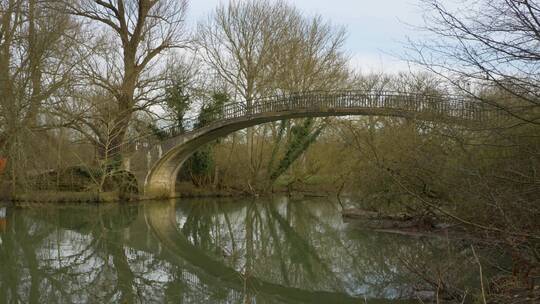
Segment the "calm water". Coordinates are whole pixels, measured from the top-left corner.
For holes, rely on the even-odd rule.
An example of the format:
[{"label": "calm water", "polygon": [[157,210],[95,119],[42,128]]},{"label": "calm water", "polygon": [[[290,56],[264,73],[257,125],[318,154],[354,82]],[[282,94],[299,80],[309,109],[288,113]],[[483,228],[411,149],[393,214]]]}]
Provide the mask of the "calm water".
[{"label": "calm water", "polygon": [[289,200],[281,198],[270,200],[226,200],[210,199],[155,202],[132,205],[34,205],[16,208],[0,206],[0,303],[380,303],[418,303],[417,296],[426,294],[429,287],[419,270],[432,274],[438,272],[448,275],[448,268],[458,272],[457,278],[465,284],[475,281],[474,267],[465,246],[449,245],[445,240],[408,237],[359,229],[342,221],[339,204],[324,200]]}]

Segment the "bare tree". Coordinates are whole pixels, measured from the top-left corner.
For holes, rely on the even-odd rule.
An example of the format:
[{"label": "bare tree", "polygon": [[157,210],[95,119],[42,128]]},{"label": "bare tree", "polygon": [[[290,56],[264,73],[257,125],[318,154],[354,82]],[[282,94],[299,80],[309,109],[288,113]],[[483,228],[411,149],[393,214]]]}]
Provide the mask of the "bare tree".
[{"label": "bare tree", "polygon": [[[287,29],[286,24],[298,22],[295,9],[281,1],[275,2],[257,1],[238,2],[234,1],[226,5],[220,5],[214,12],[207,21],[199,24],[197,43],[200,47],[202,56],[213,72],[230,85],[238,98],[245,100],[248,108],[252,105],[253,99],[260,97],[269,92],[269,87],[273,80],[271,75],[272,71],[270,67],[274,61],[277,49],[282,46]],[[254,175],[256,170],[253,164],[253,142],[254,128],[247,128],[247,146],[250,163],[251,175]]]},{"label": "bare tree", "polygon": [[59,13],[55,5],[49,5],[43,1],[31,0],[1,0],[0,5],[0,72],[0,129],[0,153],[5,154],[9,157],[10,171],[13,185],[17,184],[17,176],[24,174],[24,168],[18,166],[27,160],[28,149],[24,149],[25,140],[29,138],[32,132],[43,126],[44,121],[41,116],[43,103],[51,99],[71,80],[72,70],[76,63],[73,59],[74,51],[79,25],[68,16]]},{"label": "bare tree", "polygon": [[[450,81],[462,93],[503,110],[521,120],[536,124],[540,123],[540,114],[537,109],[540,104],[540,80],[538,74],[538,65],[540,61],[540,50],[537,46],[540,42],[540,4],[535,1],[524,0],[462,1],[453,10],[438,0],[421,0],[426,9],[424,30],[427,35],[423,40],[410,42],[412,52],[409,59],[423,66]],[[496,94],[486,94],[486,89]]]},{"label": "bare tree", "polygon": [[[295,92],[308,90],[336,88],[336,84],[342,82],[348,77],[347,65],[347,57],[342,50],[345,37],[344,29],[337,29],[323,21],[321,17],[306,18],[298,10],[282,1],[256,1],[232,2],[227,5],[219,6],[207,21],[199,24],[197,42],[200,47],[202,57],[214,72],[231,86],[237,97],[245,101],[248,111],[256,98],[268,95]],[[268,132],[268,125],[260,128],[248,128],[247,133],[247,147],[252,179],[256,177],[262,163],[262,151],[265,142],[264,138]],[[257,130],[264,136],[257,136],[261,141],[254,143]],[[287,135],[288,132],[277,132],[273,134]],[[277,146],[273,153],[277,152]]]},{"label": "bare tree", "polygon": [[333,90],[347,86],[350,71],[348,67],[349,59],[344,50],[346,35],[345,29],[341,27],[336,27],[329,23],[324,21],[321,16],[315,16],[311,18],[304,17],[293,11],[294,18],[286,24],[287,29],[286,34],[274,50],[274,57],[272,67],[273,89],[288,93],[311,90]]},{"label": "bare tree", "polygon": [[[273,88],[277,91],[290,93],[313,90],[333,90],[348,86],[350,73],[348,66],[348,58],[343,50],[346,34],[345,29],[337,28],[326,22],[319,16],[308,18],[297,16],[297,23],[289,23],[287,34],[282,41],[283,46],[276,49],[275,63],[272,67],[275,71],[273,75],[274,79]],[[303,155],[323,130],[326,124],[312,118],[292,122],[286,121],[279,123],[278,131],[274,133],[272,153],[268,164],[267,173],[270,184],[289,169],[295,161]],[[274,166],[279,150],[285,150],[282,158]],[[282,147],[285,141],[288,146]]]},{"label": "bare tree", "polygon": [[245,2],[234,2],[219,6],[206,22],[200,23],[198,27],[198,37],[197,42],[201,49],[201,55],[207,63],[217,74],[231,85],[240,98],[246,100],[249,106],[254,98],[260,97],[266,91],[271,80],[268,76],[269,66],[274,58],[277,49],[285,34],[287,22],[291,21],[295,10],[282,2],[249,1]]},{"label": "bare tree", "polygon": [[84,126],[96,143],[101,157],[116,158],[120,155],[120,150],[134,112],[145,110],[160,100],[160,91],[164,78],[163,68],[156,64],[156,60],[172,49],[186,47],[187,37],[184,25],[187,0],[125,0],[107,1],[81,0],[76,2],[68,1],[64,2],[68,12],[90,22],[87,30],[102,32],[102,35],[95,36],[94,42],[100,46],[91,46],[94,52],[92,56],[87,58],[79,70],[82,80],[81,85],[98,88],[111,97],[108,116],[112,120],[107,123],[107,127],[99,130],[107,130],[106,134],[98,131],[92,119],[79,115],[76,124]]},{"label": "bare tree", "polygon": [[[489,128],[488,132],[450,132],[446,127],[433,128],[444,136],[452,139],[463,155],[463,161],[453,164],[448,169],[458,171],[460,179],[450,179],[454,184],[446,183],[441,192],[457,189],[466,196],[462,200],[471,205],[452,209],[448,207],[455,203],[456,195],[441,196],[428,193],[420,186],[413,186],[413,182],[406,182],[402,175],[391,172],[396,184],[427,206],[466,226],[475,233],[484,237],[485,241],[507,250],[513,261],[512,276],[521,288],[533,290],[536,273],[540,268],[539,263],[538,190],[538,173],[540,110],[540,80],[538,73],[540,58],[540,5],[538,1],[522,0],[499,0],[459,1],[459,7],[452,8],[439,0],[422,0],[426,12],[424,29],[428,36],[421,41],[411,41],[411,60],[434,72],[449,82],[456,91],[502,111],[512,118],[511,128]],[[501,285],[490,297],[495,303],[498,296],[503,303],[521,300],[522,295]],[[456,186],[460,180],[467,181],[463,186]],[[423,163],[416,170],[420,169],[427,166]]]}]

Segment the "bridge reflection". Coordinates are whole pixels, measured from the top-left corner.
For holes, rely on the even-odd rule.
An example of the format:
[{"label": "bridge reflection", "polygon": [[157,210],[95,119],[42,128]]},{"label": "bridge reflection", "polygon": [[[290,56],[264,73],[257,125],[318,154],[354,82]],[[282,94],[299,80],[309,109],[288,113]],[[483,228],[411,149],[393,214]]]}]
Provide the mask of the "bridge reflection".
[{"label": "bridge reflection", "polygon": [[450,252],[439,242],[348,229],[343,223],[335,204],[325,201],[303,201],[290,202],[286,200],[251,202],[201,200],[177,204],[173,201],[138,205],[60,206],[53,208],[7,208],[7,230],[1,234],[0,257],[0,303],[17,302],[33,303],[54,302],[98,302],[145,303],[149,302],[212,303],[354,303],[367,298],[369,303],[398,303],[398,299],[414,297],[414,289],[423,285],[403,261],[440,261],[440,254]]}]

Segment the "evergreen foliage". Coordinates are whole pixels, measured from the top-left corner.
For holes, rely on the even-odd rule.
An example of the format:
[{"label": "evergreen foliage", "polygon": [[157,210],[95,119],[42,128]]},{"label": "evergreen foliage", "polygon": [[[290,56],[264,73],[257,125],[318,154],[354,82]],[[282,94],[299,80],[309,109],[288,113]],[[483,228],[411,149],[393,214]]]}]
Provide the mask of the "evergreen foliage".
[{"label": "evergreen foliage", "polygon": [[[215,162],[213,156],[215,142],[206,145],[197,150],[186,162],[180,174],[180,179],[184,179],[189,178],[197,187],[208,183],[210,183],[215,166]],[[223,105],[230,100],[229,95],[223,92],[213,92],[210,97],[209,101],[202,106],[198,118],[196,125],[196,127],[201,127],[206,125],[219,118],[221,111]]]},{"label": "evergreen foliage", "polygon": [[301,156],[318,137],[324,128],[324,126],[319,126],[312,131],[314,123],[314,118],[309,118],[304,120],[303,125],[296,125],[291,128],[291,132],[290,139],[287,145],[285,154],[276,169],[275,168],[270,176],[271,183],[273,182],[280,176],[289,169],[292,164]]},{"label": "evergreen foliage", "polygon": [[183,120],[187,110],[190,108],[192,101],[190,94],[188,92],[186,81],[180,77],[176,77],[171,81],[171,85],[165,89],[165,102],[168,109],[172,114],[176,124],[176,126],[180,131],[184,130]]}]

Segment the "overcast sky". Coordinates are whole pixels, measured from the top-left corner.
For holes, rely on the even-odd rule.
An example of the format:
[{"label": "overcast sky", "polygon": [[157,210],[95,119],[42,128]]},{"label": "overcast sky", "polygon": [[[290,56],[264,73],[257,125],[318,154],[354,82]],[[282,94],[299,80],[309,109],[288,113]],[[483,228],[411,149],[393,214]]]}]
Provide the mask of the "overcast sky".
[{"label": "overcast sky", "polygon": [[[416,33],[406,24],[422,25],[422,14],[418,4],[418,0],[293,0],[286,0],[293,4],[307,15],[319,14],[334,24],[345,26],[348,32],[348,37],[346,47],[353,60],[353,65],[365,72],[376,71],[395,72],[408,69],[407,65],[391,55],[403,53],[403,45],[407,36],[414,37]],[[190,23],[195,24],[197,20],[204,18],[220,3],[226,3],[230,0],[191,0],[189,14]]]}]

